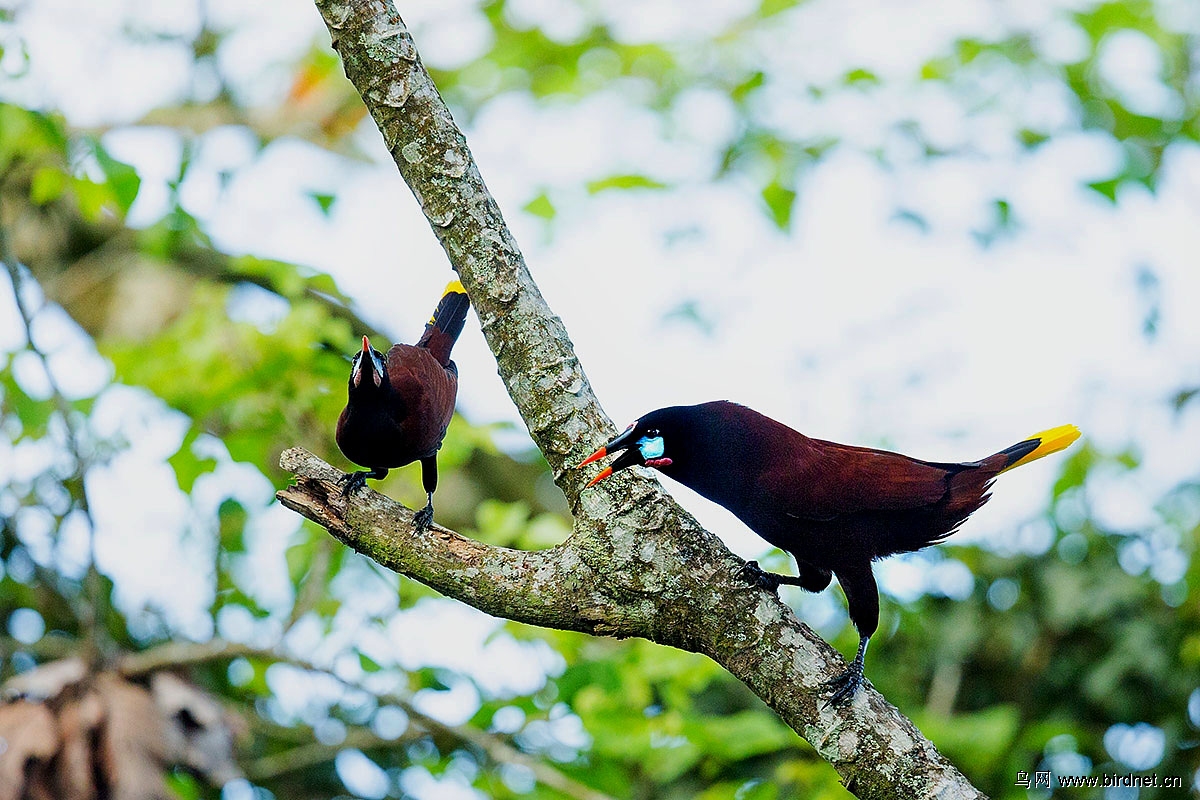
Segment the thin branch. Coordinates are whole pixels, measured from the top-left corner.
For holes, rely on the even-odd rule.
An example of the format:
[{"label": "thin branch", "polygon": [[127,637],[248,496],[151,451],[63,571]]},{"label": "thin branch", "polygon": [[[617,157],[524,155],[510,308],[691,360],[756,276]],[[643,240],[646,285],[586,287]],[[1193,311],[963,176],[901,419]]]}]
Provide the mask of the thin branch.
[{"label": "thin branch", "polygon": [[79,478],[78,508],[83,514],[87,526],[88,564],[84,579],[84,592],[88,599],[81,623],[86,632],[85,649],[94,660],[100,654],[100,635],[104,628],[101,619],[104,613],[103,582],[96,565],[95,524],[88,495],[86,476],[88,461],[83,455],[79,430],[75,423],[71,406],[58,384],[51,369],[48,356],[35,343],[32,329],[34,315],[27,306],[24,297],[24,279],[22,268],[11,248],[5,226],[0,222],[0,258],[4,263],[9,275],[15,302],[22,322],[26,339],[26,348],[36,356],[41,364],[57,410],[65,429],[66,447],[74,462],[75,474]]},{"label": "thin branch", "polygon": [[[129,268],[131,258],[144,257],[183,274],[229,285],[248,283],[290,298],[288,289],[274,279],[269,268],[246,270],[247,258],[221,252],[204,239],[185,236],[176,237],[171,243],[168,256],[144,253],[143,232],[121,226],[108,219],[97,222],[86,218],[73,200],[65,196],[49,202],[36,217],[36,222],[21,229],[22,237],[14,237],[14,243],[4,245],[6,252],[0,258],[7,264],[23,263],[49,296],[70,311],[94,302],[97,292]],[[304,299],[320,305],[330,317],[346,321],[352,330],[374,336],[381,332],[356,311],[345,298],[328,294],[306,284],[300,290]],[[34,172],[32,167],[22,164],[10,170],[15,175],[6,175],[6,183],[26,188]],[[73,317],[86,327],[96,315],[73,313]],[[320,273],[316,268],[288,264],[288,268]],[[271,259],[256,258],[260,267],[271,265]],[[88,331],[96,337],[101,333],[93,327]]]},{"label": "thin branch", "polygon": [[276,754],[260,757],[242,766],[246,778],[256,783],[260,783],[275,779],[283,775],[308,769],[319,764],[330,762],[344,749],[356,749],[365,750],[383,747],[396,747],[398,741],[382,739],[367,729],[357,728],[349,731],[341,742],[331,745],[314,742],[297,746]]},{"label": "thin branch", "polygon": [[[72,228],[86,228],[89,237],[101,241],[71,265],[97,264],[88,281],[72,287],[53,280],[49,287],[64,306],[86,301],[88,295],[96,290],[97,284],[113,278],[128,265],[129,255],[139,253],[138,232],[128,229],[109,232],[108,228],[97,226],[78,216],[78,212],[69,207],[63,207],[62,214],[75,214],[70,220]],[[238,259],[211,247],[181,236],[171,252],[168,265],[192,276],[230,285],[247,283],[284,296],[284,291],[268,274],[248,273],[238,267]],[[304,299],[322,306],[331,318],[345,320],[353,330],[373,336],[379,334],[379,329],[360,316],[346,301],[305,286],[302,291]],[[29,264],[31,270],[51,271],[55,265],[51,263]],[[61,273],[68,269],[61,266]]]},{"label": "thin branch", "polygon": [[28,653],[36,658],[39,663],[43,663],[67,657],[76,653],[78,648],[77,640],[63,636],[44,636],[32,644],[27,644],[7,636],[0,636],[0,660],[7,660],[15,653],[19,651]]},{"label": "thin branch", "polygon": [[158,671],[198,665],[218,661],[232,660],[241,657],[261,657],[270,652],[272,658],[280,658],[274,652],[242,644],[213,639],[207,642],[172,641],[140,652],[124,654],[116,663],[116,670],[126,678],[139,679]]},{"label": "thin branch", "polygon": [[[118,663],[117,670],[127,678],[137,678],[156,671],[243,657],[288,664],[305,670],[330,676],[348,689],[370,693],[382,704],[395,706],[404,711],[410,721],[428,733],[444,737],[479,750],[494,762],[518,764],[531,770],[538,782],[578,800],[613,800],[613,798],[576,781],[542,760],[531,757],[496,735],[467,726],[448,725],[418,710],[410,698],[396,693],[378,693],[309,660],[273,650],[215,640],[207,643],[171,642],[140,653],[126,655]],[[296,747],[289,755],[271,756],[246,766],[246,773],[252,780],[273,777],[280,773],[300,769],[330,758],[341,748],[350,747],[370,748],[380,746],[396,746],[394,741],[378,739],[372,744],[352,744],[345,742],[331,749],[323,746]],[[323,751],[327,758],[317,757]]]}]

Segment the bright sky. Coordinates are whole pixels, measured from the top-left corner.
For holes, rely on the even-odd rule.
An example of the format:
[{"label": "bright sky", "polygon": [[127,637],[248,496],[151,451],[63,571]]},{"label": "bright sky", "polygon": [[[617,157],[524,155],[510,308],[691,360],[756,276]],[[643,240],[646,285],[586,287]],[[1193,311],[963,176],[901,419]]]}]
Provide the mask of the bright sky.
[{"label": "bright sky", "polygon": [[[664,118],[639,108],[624,86],[573,104],[539,107],[521,94],[496,98],[466,130],[471,147],[551,307],[563,318],[596,392],[619,427],[658,406],[726,398],[743,402],[810,435],[895,449],[935,461],[977,459],[1047,427],[1072,421],[1103,451],[1134,446],[1145,461],[1132,475],[1095,476],[1087,500],[1116,529],[1145,532],[1159,524],[1152,505],[1165,489],[1194,474],[1200,414],[1172,415],[1165,401],[1175,389],[1200,382],[1195,301],[1200,295],[1200,147],[1179,145],[1169,152],[1159,193],[1125,190],[1115,208],[1080,184],[1110,176],[1119,162],[1117,146],[1099,136],[1069,135],[1029,154],[1012,149],[1007,133],[1020,121],[1068,122],[1074,113],[1054,84],[1002,90],[1008,107],[974,116],[937,87],[895,87],[870,100],[849,94],[818,104],[797,90],[804,82],[864,65],[884,77],[908,75],[954,37],[1032,25],[1043,52],[1065,60],[1079,51],[1079,35],[1044,2],[815,2],[781,17],[752,53],[774,78],[760,114],[780,130],[835,133],[848,142],[803,178],[792,232],[783,235],[768,221],[751,185],[706,183],[734,121],[727,99],[702,89],[685,93]],[[412,340],[451,273],[442,252],[368,121],[358,137],[379,163],[348,163],[301,142],[280,140],[257,156],[245,132],[222,128],[204,136],[182,196],[223,248],[296,261],[332,273],[368,317],[399,338]],[[133,47],[120,37],[122,26],[187,33],[197,25],[190,2],[41,0],[19,12],[16,30],[30,48],[31,75],[0,89],[0,96],[46,102],[80,125],[123,124],[189,90],[188,61],[174,45],[149,42]],[[143,424],[159,430],[94,479],[104,563],[133,599],[167,604],[179,620],[208,589],[203,576],[179,577],[199,538],[176,543],[146,532],[203,523],[212,509],[188,509],[157,462],[177,445],[179,426],[124,399],[112,410],[113,425]],[[209,0],[209,14],[237,32],[221,47],[221,68],[251,102],[273,100],[287,89],[287,63],[325,33],[308,2]],[[1006,476],[957,538],[1034,551],[1047,545],[1033,518],[1044,505],[1061,458],[1050,458]],[[701,6],[680,1],[607,3],[602,11],[626,40],[701,37],[753,3],[732,1]],[[452,67],[486,47],[488,32],[469,1],[401,6],[427,62]],[[171,130],[116,128],[104,138],[114,155],[137,166],[144,182],[132,221],[147,224],[161,215],[181,144]],[[460,407],[472,421],[518,420],[473,318],[454,353],[461,373]],[[1168,101],[1156,79],[1156,55],[1136,33],[1109,42],[1102,71],[1134,105],[1160,110]],[[973,143],[979,156],[927,162],[906,155],[888,123],[913,112],[941,144]],[[883,585],[901,597],[931,588],[956,594],[970,578],[952,566],[928,572],[898,560],[883,570]],[[759,556],[764,545],[729,514],[671,483],[669,490],[742,556]],[[566,0],[511,1],[512,18],[569,39],[587,19]],[[682,183],[678,191],[585,195],[587,180],[630,171]],[[258,517],[258,557],[267,574],[296,524],[291,514],[273,511]],[[998,195],[1011,199],[1018,228],[986,249],[974,237]],[[466,670],[492,628],[465,623],[437,658]],[[231,464],[211,486],[214,505],[233,483],[256,505],[270,501],[266,482]],[[1150,301],[1138,288],[1138,272],[1148,266],[1159,279],[1160,323],[1153,343],[1141,334]],[[791,600],[818,627],[841,624],[840,602],[825,596]],[[518,209],[548,186],[560,210],[553,228]],[[0,292],[0,345],[11,350],[19,341],[6,292]],[[666,316],[686,302],[693,302],[712,329]],[[339,199],[326,220],[306,193],[335,192]],[[900,206],[929,220],[929,234],[893,217]],[[902,164],[889,171],[861,151],[881,147]],[[1181,25],[1200,26],[1183,3],[1164,3]],[[264,576],[266,594],[288,591],[281,577]],[[241,170],[223,194],[216,173]],[[166,498],[151,506],[131,495]]]}]

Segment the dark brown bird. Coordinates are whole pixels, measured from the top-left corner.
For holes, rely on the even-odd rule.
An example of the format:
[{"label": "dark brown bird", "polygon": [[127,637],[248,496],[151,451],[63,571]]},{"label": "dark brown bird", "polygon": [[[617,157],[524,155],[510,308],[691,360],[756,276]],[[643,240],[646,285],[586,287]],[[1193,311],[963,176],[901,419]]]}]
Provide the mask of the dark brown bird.
[{"label": "dark brown bird", "polygon": [[851,698],[862,681],[865,651],[878,622],[879,600],[871,562],[895,554],[919,550],[944,540],[987,500],[990,485],[998,474],[1069,446],[1080,434],[1070,424],[1045,431],[981,460],[961,463],[928,462],[891,452],[812,439],[749,408],[723,400],[697,405],[664,408],[648,413],[579,465],[583,466],[618,451],[624,451],[587,485],[592,485],[622,469],[636,465],[653,467],[731,511],[762,538],[793,555],[797,562],[799,577],[763,572],[754,561],[746,565],[747,576],[772,592],[783,582],[814,592],[826,589],[835,573],[845,593],[850,617],[861,637],[857,654],[847,670],[828,683],[833,689],[829,704],[837,705]]},{"label": "dark brown bird", "polygon": [[337,423],[336,442],[348,460],[370,469],[347,473],[343,479],[343,494],[347,496],[363,486],[367,478],[383,479],[390,470],[420,460],[422,467],[422,483],[428,497],[427,505],[414,518],[418,528],[428,528],[433,518],[433,495],[437,482],[436,456],[453,415],[458,383],[457,367],[450,358],[452,348],[462,330],[470,302],[461,282],[453,281],[447,287],[433,315],[416,345],[394,344],[385,357],[363,337],[363,348],[353,358],[348,387],[348,402]]}]

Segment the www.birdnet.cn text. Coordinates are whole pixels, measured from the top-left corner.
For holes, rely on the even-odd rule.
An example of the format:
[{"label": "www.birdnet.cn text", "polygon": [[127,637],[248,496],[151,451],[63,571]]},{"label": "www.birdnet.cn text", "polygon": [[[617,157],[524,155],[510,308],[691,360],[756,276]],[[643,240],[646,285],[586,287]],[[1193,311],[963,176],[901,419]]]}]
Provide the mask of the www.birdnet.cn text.
[{"label": "www.birdnet.cn text", "polygon": [[1144,788],[1183,788],[1183,778],[1179,776],[1161,776],[1155,773],[1139,774],[1106,774],[1085,776],[1055,775],[1049,771],[1038,771],[1031,773],[1024,771],[1018,771],[1015,785],[1027,789],[1050,788],[1108,788],[1121,787]]}]

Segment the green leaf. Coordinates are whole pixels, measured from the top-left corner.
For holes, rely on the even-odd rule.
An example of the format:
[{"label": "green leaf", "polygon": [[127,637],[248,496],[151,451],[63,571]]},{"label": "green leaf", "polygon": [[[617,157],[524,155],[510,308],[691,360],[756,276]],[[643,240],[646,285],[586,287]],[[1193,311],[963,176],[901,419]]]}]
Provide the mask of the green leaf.
[{"label": "green leaf", "polygon": [[169,793],[178,800],[200,800],[203,796],[201,787],[197,779],[189,773],[179,770],[168,772],[165,778],[165,785]]},{"label": "green leaf", "polygon": [[745,80],[733,88],[730,92],[730,97],[736,102],[742,102],[755,90],[762,86],[765,81],[765,74],[761,71],[756,71]]},{"label": "green leaf", "polygon": [[[307,574],[312,561],[314,546],[314,541],[311,537],[307,537],[287,548],[285,552],[285,562],[287,566],[290,581],[294,587],[298,588],[302,579]],[[307,533],[306,529],[302,528],[303,532]]]},{"label": "green leaf", "polygon": [[371,673],[379,672],[383,669],[381,665],[359,650],[358,656],[361,666],[364,672]]},{"label": "green leaf", "polygon": [[729,715],[704,719],[702,724],[697,724],[689,732],[689,736],[702,744],[705,751],[732,761],[739,761],[794,746],[797,736],[774,716],[748,710]]},{"label": "green leaf", "polygon": [[772,180],[762,191],[761,195],[766,204],[768,210],[773,221],[779,229],[785,231],[789,229],[796,197],[796,192]]},{"label": "green leaf", "polygon": [[1011,205],[1009,201],[998,198],[993,201],[993,206],[996,218],[997,227],[1004,229],[1009,228],[1013,223]]},{"label": "green leaf", "polygon": [[64,124],[60,118],[0,102],[0,170],[5,169],[15,159],[54,161],[66,165],[68,142]]},{"label": "green leaf", "polygon": [[85,178],[74,178],[71,182],[72,189],[84,217],[91,221],[99,221],[106,215],[106,211],[115,213],[113,192],[107,184],[97,183]]},{"label": "green leaf", "polygon": [[211,458],[200,458],[195,455],[192,447],[200,432],[198,428],[193,427],[185,437],[175,454],[168,458],[168,462],[175,471],[177,482],[181,490],[186,493],[191,493],[198,478],[202,475],[212,472],[216,467],[216,461]]},{"label": "green leaf", "polygon": [[1110,179],[1091,183],[1087,183],[1087,187],[1104,197],[1115,205],[1117,201],[1116,196],[1117,190],[1122,181],[1120,177]]},{"label": "green leaf", "polygon": [[627,190],[632,189],[645,189],[658,190],[667,188],[667,184],[661,182],[643,175],[635,174],[622,174],[610,176],[602,179],[592,181],[587,184],[587,190],[590,194],[594,194],[611,189]]},{"label": "green leaf", "polygon": [[42,167],[35,172],[31,182],[30,199],[35,205],[44,205],[60,197],[68,184],[68,177],[62,170],[55,167]]},{"label": "green leaf", "polygon": [[978,40],[972,39],[962,39],[956,42],[956,49],[959,62],[964,65],[969,64],[973,61],[986,49],[986,45]]},{"label": "green leaf", "polygon": [[921,68],[919,72],[919,76],[921,80],[947,80],[956,68],[951,58],[940,57],[926,62]]},{"label": "green leaf", "polygon": [[800,0],[762,0],[758,12],[759,17],[765,19],[781,12],[797,6]]},{"label": "green leaf", "polygon": [[528,213],[548,221],[554,219],[557,213],[556,208],[550,200],[546,193],[543,192],[523,206],[522,210]]},{"label": "green leaf", "polygon": [[929,233],[931,227],[927,220],[917,212],[910,209],[898,209],[892,216],[893,220],[911,225],[922,233]]},{"label": "green leaf", "polygon": [[938,742],[938,746],[946,752],[948,757],[964,760],[968,759],[982,770],[993,769],[999,766],[1004,756],[1011,751],[1020,726],[1020,712],[1014,706],[1001,704],[992,706],[977,712],[946,717],[932,714],[919,716],[921,729]]},{"label": "green leaf", "polygon": [[331,209],[337,199],[335,195],[324,193],[311,192],[307,194],[318,206],[324,216],[328,218],[331,213]]},{"label": "green leaf", "polygon": [[1085,441],[1083,445],[1074,449],[1063,463],[1059,477],[1053,486],[1053,494],[1056,499],[1069,490],[1082,486],[1086,479],[1089,472],[1098,461],[1097,454],[1093,447]]},{"label": "green leaf", "polygon": [[881,81],[875,73],[863,68],[857,68],[848,72],[843,78],[843,82],[847,85],[858,85],[862,84],[871,85],[878,85]]},{"label": "green leaf", "polygon": [[3,406],[5,410],[14,409],[21,426],[21,435],[16,439],[29,438],[38,439],[46,434],[48,424],[55,411],[53,402],[49,400],[39,400],[28,395],[16,380],[10,363],[0,373],[0,394],[3,398]]},{"label": "green leaf", "polygon": [[250,515],[241,503],[231,498],[227,498],[220,505],[218,509],[219,539],[222,550],[227,553],[239,553],[245,551],[245,529]]},{"label": "green leaf", "polygon": [[488,543],[503,546],[513,546],[525,532],[529,517],[529,506],[522,501],[507,503],[497,500],[488,499],[481,502],[476,510],[477,537]]},{"label": "green leaf", "polygon": [[122,215],[127,214],[135,199],[140,187],[140,178],[134,168],[130,165],[113,158],[104,147],[97,142],[93,142],[93,152],[106,177],[106,181],[120,210]]},{"label": "green leaf", "polygon": [[1173,395],[1171,399],[1171,404],[1175,411],[1180,411],[1183,407],[1191,402],[1198,396],[1200,396],[1200,387],[1189,387],[1180,390]]},{"label": "green leaf", "polygon": [[1029,148],[1033,148],[1047,141],[1051,137],[1047,134],[1042,132],[1029,129],[1023,129],[1018,132],[1018,138],[1023,147]]}]

